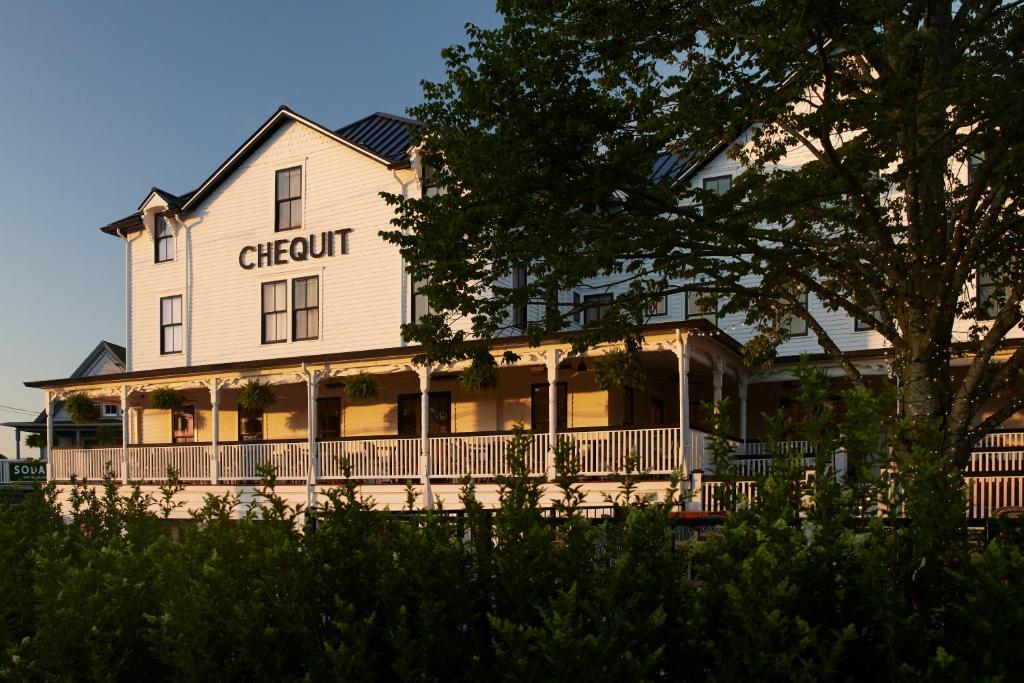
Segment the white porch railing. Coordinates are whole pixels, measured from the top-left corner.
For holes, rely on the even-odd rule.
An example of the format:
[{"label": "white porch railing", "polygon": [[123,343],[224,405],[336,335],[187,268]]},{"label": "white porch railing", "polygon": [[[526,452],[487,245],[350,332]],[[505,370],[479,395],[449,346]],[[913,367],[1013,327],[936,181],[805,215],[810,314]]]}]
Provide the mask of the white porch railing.
[{"label": "white porch railing", "polygon": [[[713,481],[703,480],[701,488],[701,512],[723,512],[724,508],[717,496],[717,490],[722,485],[722,481]],[[736,481],[736,496],[740,504],[750,504],[757,495],[757,488],[754,481]]]},{"label": "white porch railing", "polygon": [[1003,432],[994,432],[987,435],[978,441],[976,448],[981,449],[1004,448],[1024,448],[1024,431],[1005,431]]},{"label": "white porch railing", "polygon": [[998,450],[994,451],[984,450],[972,452],[967,468],[967,473],[992,473],[999,472],[1006,473],[1013,472],[1024,473],[1024,450]]},{"label": "white porch railing", "polygon": [[60,449],[56,448],[51,451],[50,458],[54,478],[59,481],[68,481],[73,475],[80,479],[95,481],[101,480],[108,471],[112,472],[116,478],[120,478],[120,470],[122,459],[122,448]]},{"label": "white porch railing", "polygon": [[[747,476],[764,475],[769,473],[776,460],[772,458],[746,458],[742,459],[737,459],[733,461],[736,476]],[[816,460],[814,457],[802,457],[802,464],[805,469],[815,468]]]},{"label": "white porch railing", "polygon": [[162,481],[166,479],[168,467],[174,467],[180,480],[189,482],[198,481],[209,481],[211,473],[211,445],[182,444],[173,446],[130,446],[128,452],[128,472],[130,481]]},{"label": "white porch railing", "polygon": [[277,479],[282,482],[307,481],[309,466],[309,451],[308,442],[302,442],[254,443],[228,444],[220,445],[220,479],[224,481],[254,481],[260,479],[259,468],[264,465],[273,465],[276,469]]},{"label": "white porch railing", "polygon": [[421,440],[417,438],[407,438],[389,439],[377,439],[325,441],[319,443],[320,475],[322,479],[335,480],[344,478],[344,463],[349,463],[351,479],[368,480],[413,479],[420,477],[420,466]]},{"label": "white porch railing", "polygon": [[[562,436],[575,442],[582,467],[583,476],[601,476],[624,471],[627,457],[634,451],[639,456],[638,471],[664,475],[682,467],[680,456],[680,430],[676,428],[648,428],[638,429],[581,431],[568,433]],[[703,434],[694,432],[694,445],[703,452]]]},{"label": "white porch railing", "polygon": [[974,519],[987,518],[1007,508],[1024,508],[1024,476],[1020,475],[1003,476],[968,477],[966,481],[968,496],[968,517]]},{"label": "white porch railing", "polygon": [[[459,479],[469,474],[475,477],[493,477],[509,474],[507,451],[513,435],[505,434],[495,435],[478,435],[431,437],[430,445],[431,477],[439,479]],[[526,463],[531,474],[541,476],[545,475],[549,438],[547,434],[531,434],[529,438],[529,443],[526,455]]]}]

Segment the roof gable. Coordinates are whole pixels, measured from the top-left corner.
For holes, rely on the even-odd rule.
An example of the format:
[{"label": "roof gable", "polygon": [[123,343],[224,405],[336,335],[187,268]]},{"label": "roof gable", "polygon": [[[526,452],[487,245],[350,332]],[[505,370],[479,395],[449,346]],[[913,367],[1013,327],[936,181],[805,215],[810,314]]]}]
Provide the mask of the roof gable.
[{"label": "roof gable", "polygon": [[143,223],[140,212],[153,200],[159,199],[169,209],[185,214],[195,208],[206,198],[286,122],[296,122],[306,126],[333,140],[390,168],[407,168],[411,165],[408,153],[411,142],[411,131],[423,125],[413,120],[381,112],[377,112],[333,131],[297,113],[282,105],[197,188],[181,195],[175,195],[154,186],[140,205],[136,213],[113,222],[100,229],[108,234],[120,235],[142,229]]}]

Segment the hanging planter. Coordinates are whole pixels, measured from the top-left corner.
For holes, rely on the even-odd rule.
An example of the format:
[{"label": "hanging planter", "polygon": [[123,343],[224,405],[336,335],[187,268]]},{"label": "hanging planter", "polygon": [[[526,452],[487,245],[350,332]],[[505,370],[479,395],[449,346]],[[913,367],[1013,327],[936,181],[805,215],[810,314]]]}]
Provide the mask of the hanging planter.
[{"label": "hanging planter", "polygon": [[471,365],[460,374],[460,381],[464,389],[469,393],[478,394],[487,392],[496,388],[498,381],[498,368],[497,363],[493,356],[484,349],[474,353]]},{"label": "hanging planter", "polygon": [[98,422],[100,418],[100,412],[98,406],[85,394],[81,392],[76,392],[67,396],[64,400],[64,406],[72,421],[76,424],[86,424]]},{"label": "hanging planter", "polygon": [[158,410],[179,410],[183,403],[184,398],[181,392],[177,390],[169,388],[158,388],[151,393],[148,398],[148,403],[150,407]]},{"label": "hanging planter", "polygon": [[370,374],[365,372],[361,372],[347,379],[345,386],[345,396],[348,400],[353,401],[369,400],[377,397],[378,393],[378,385],[376,379]]},{"label": "hanging planter", "polygon": [[629,387],[636,389],[642,389],[646,386],[647,375],[637,350],[627,347],[627,349],[618,349],[608,352],[602,356],[594,359],[595,382],[599,388],[606,390],[614,386]]},{"label": "hanging planter", "polygon": [[260,412],[273,405],[276,400],[276,396],[268,383],[263,383],[256,380],[251,380],[241,389],[238,399],[238,406],[246,410],[253,412]]}]

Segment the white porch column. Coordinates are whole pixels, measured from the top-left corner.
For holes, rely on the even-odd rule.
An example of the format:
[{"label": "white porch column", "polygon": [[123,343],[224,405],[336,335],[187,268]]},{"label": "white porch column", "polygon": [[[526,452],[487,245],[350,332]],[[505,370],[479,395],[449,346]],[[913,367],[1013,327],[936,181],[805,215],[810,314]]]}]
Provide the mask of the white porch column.
[{"label": "white porch column", "polygon": [[718,414],[720,409],[719,405],[722,399],[723,393],[724,369],[724,360],[719,356],[715,356],[712,361],[713,369],[713,400],[715,413]]},{"label": "white porch column", "polygon": [[131,392],[129,385],[123,385],[121,389],[121,398],[120,396],[122,415],[122,484],[127,486],[129,481],[129,429],[128,406]]},{"label": "white porch column", "polygon": [[738,389],[739,391],[739,409],[740,425],[741,453],[746,456],[747,448],[747,408],[748,386],[748,379],[744,375],[740,380]]},{"label": "white porch column", "polygon": [[691,448],[690,440],[689,413],[689,393],[688,376],[690,361],[690,348],[687,334],[676,329],[676,343],[674,351],[677,356],[677,371],[679,376],[678,387],[679,413],[680,443],[680,452],[679,459],[685,476],[689,475],[689,465],[686,455]]},{"label": "white porch column", "polygon": [[53,410],[54,404],[53,395],[48,389],[45,393],[46,433],[45,446],[43,450],[43,458],[48,462],[47,469],[47,480],[51,482],[54,478],[54,469],[55,465],[51,457],[52,453],[54,435],[53,430]]},{"label": "white porch column", "polygon": [[221,386],[221,380],[218,378],[213,378],[208,383],[211,405],[211,453],[210,474],[211,484],[218,484],[220,467],[219,448],[219,397]]},{"label": "white porch column", "polygon": [[307,509],[313,510],[317,504],[317,496],[316,485],[319,479],[319,467],[317,433],[317,402],[321,373],[315,370],[306,372],[307,388],[307,402],[309,465],[307,484]]},{"label": "white porch column", "polygon": [[418,368],[421,396],[421,446],[420,465],[421,483],[423,487],[423,495],[424,507],[430,510],[433,506],[433,499],[430,478],[430,457],[429,426],[430,422],[429,401],[431,370],[430,365],[425,365]]},{"label": "white porch column", "polygon": [[548,387],[548,434],[549,446],[547,450],[546,475],[548,480],[552,480],[556,477],[554,454],[557,445],[558,405],[558,389],[557,385],[558,371],[558,366],[561,359],[561,350],[554,349],[547,352],[546,364]]}]

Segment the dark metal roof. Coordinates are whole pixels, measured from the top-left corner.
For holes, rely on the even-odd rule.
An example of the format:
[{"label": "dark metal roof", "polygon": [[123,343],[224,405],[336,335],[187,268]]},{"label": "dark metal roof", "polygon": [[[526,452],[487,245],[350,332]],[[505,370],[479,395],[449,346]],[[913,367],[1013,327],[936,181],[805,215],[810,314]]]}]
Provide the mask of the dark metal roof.
[{"label": "dark metal roof", "polygon": [[407,159],[407,153],[411,145],[411,130],[423,128],[422,124],[414,120],[382,112],[376,112],[336,130],[336,134],[351,142],[393,162],[403,161]]},{"label": "dark metal roof", "polygon": [[669,152],[663,152],[654,163],[651,175],[651,180],[658,181],[666,177],[679,178],[689,167],[693,160],[692,155],[686,154],[680,154]]}]

